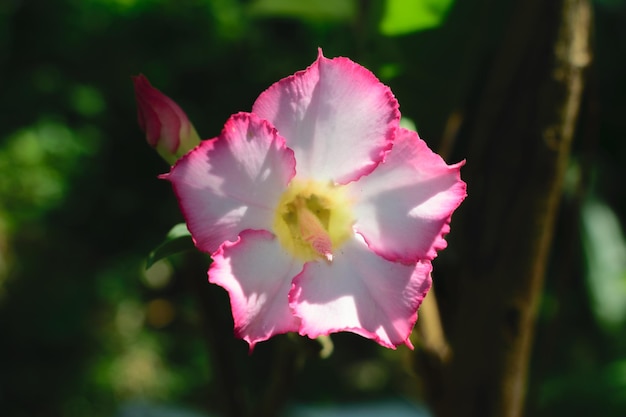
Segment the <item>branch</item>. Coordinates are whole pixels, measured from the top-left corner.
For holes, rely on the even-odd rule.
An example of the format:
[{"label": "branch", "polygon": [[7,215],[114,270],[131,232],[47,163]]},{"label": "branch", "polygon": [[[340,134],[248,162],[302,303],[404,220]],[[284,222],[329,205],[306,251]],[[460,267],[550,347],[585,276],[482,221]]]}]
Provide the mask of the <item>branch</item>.
[{"label": "branch", "polygon": [[[537,305],[539,301],[560,198],[562,181],[578,116],[584,82],[584,71],[590,62],[589,40],[591,13],[588,0],[519,0],[498,55],[494,61],[478,101],[468,104],[461,135],[456,142],[467,147],[467,165],[464,171],[469,197],[454,220],[454,232],[450,237],[450,246],[455,246],[462,257],[447,276],[437,276],[445,287],[446,299],[440,303],[453,311],[444,311],[444,324],[452,351],[451,361],[430,368],[426,374],[431,404],[439,417],[519,417],[522,411]],[[432,363],[432,358],[420,351],[418,363]]]}]

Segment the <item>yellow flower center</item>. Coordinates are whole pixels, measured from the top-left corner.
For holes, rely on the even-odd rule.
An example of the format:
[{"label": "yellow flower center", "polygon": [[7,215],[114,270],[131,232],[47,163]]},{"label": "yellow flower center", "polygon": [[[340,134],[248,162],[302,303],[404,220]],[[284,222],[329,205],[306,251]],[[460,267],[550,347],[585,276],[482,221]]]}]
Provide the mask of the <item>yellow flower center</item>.
[{"label": "yellow flower center", "polygon": [[294,179],[281,197],[276,211],[274,223],[274,232],[283,246],[295,256],[305,262],[321,258],[332,261],[334,252],[346,241],[352,232],[353,219],[351,213],[351,203],[340,186],[336,186],[330,183],[324,183],[312,181],[305,181]]}]

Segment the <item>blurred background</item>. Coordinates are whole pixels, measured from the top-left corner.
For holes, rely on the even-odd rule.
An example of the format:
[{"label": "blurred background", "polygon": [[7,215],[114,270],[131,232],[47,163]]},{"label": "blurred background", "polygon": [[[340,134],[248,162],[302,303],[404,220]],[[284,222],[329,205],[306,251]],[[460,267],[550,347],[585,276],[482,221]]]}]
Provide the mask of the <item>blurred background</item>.
[{"label": "blurred background", "polygon": [[[373,71],[397,95],[403,115],[415,122],[421,137],[437,150],[453,115],[479,90],[486,66],[498,47],[511,10],[511,1],[391,0],[0,0],[0,415],[22,417],[246,415],[245,403],[276,411],[284,404],[291,415],[315,415],[306,406],[338,407],[389,402],[402,409],[420,401],[420,382],[406,347],[393,352],[352,334],[334,334],[332,355],[322,359],[316,342],[281,336],[260,344],[250,356],[245,342],[234,339],[226,292],[206,282],[207,258],[193,253],[175,255],[145,270],[147,256],[182,219],[169,185],[156,177],[169,168],[147,144],[137,124],[131,76],[141,73],[184,108],[203,139],[216,136],[231,113],[249,110],[259,93],[276,81],[312,64],[320,46],[327,57],[347,56]],[[584,133],[577,133],[567,174],[555,240],[542,301],[530,373],[527,414],[535,416],[626,416],[626,191],[623,172],[626,153],[626,0],[594,0],[593,63],[589,72],[581,116]],[[288,366],[292,379],[280,382],[271,377]],[[465,157],[456,154],[446,157],[451,164]],[[269,386],[282,395],[265,396]]]}]

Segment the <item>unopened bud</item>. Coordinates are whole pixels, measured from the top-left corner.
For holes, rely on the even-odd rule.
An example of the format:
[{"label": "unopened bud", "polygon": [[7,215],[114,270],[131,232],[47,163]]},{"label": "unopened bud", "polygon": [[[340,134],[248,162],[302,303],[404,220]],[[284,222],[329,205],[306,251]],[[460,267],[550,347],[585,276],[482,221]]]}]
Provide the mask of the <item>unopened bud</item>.
[{"label": "unopened bud", "polygon": [[200,139],[195,129],[182,109],[171,99],[152,86],[146,77],[142,74],[133,77],[134,87],[138,111],[138,122],[141,129],[145,132],[148,143],[157,150],[168,163],[172,164],[182,156],[200,143]]}]

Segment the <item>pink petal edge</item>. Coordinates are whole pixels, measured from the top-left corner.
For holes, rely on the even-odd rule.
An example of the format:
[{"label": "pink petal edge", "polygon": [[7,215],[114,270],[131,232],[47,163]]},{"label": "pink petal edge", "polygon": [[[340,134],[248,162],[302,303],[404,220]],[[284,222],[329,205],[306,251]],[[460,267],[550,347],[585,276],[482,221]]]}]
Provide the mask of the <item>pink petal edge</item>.
[{"label": "pink petal edge", "polygon": [[292,151],[285,146],[285,141],[268,122],[250,113],[239,113],[230,117],[220,135],[213,139],[204,141],[177,161],[169,173],[159,176],[171,182],[182,212],[196,245],[202,251],[213,254],[224,241],[235,241],[241,232],[248,229],[263,230],[272,230],[276,206],[282,194],[295,174],[295,159]]},{"label": "pink petal edge", "polygon": [[322,181],[329,180],[339,184],[345,184],[371,172],[383,159],[393,142],[400,119],[399,106],[391,90],[377,79],[375,75],[365,68],[344,57],[326,59],[319,48],[317,60],[309,67],[277,82],[262,93],[254,103],[252,112],[271,122],[286,140],[288,147],[294,150],[298,162],[297,177],[312,178]]},{"label": "pink petal edge", "polygon": [[371,249],[388,260],[408,264],[424,259],[431,260],[437,256],[437,251],[445,248],[447,243],[444,237],[450,230],[449,224],[453,213],[466,196],[466,183],[460,179],[460,168],[464,165],[465,160],[453,165],[447,165],[440,156],[433,152],[415,132],[401,128],[393,147],[382,164],[374,172],[347,186],[355,203],[353,211],[357,220],[354,227],[363,237]]},{"label": "pink petal edge", "polygon": [[265,231],[256,231],[248,230],[241,233],[236,242],[225,242],[213,255],[214,260],[208,272],[209,282],[222,286],[228,293],[230,298],[236,336],[245,340],[249,345],[251,352],[256,344],[278,334],[299,330],[300,320],[292,315],[288,302],[288,294],[292,285],[292,278],[302,270],[302,264],[281,248],[280,244],[272,233]]},{"label": "pink petal edge", "polygon": [[431,286],[432,282],[430,274],[432,267],[429,261],[422,261],[410,266],[390,262],[370,251],[364,243],[355,238],[344,246],[335,257],[332,264],[325,262],[310,262],[305,265],[303,271],[294,278],[292,288],[289,294],[289,304],[295,315],[302,320],[298,334],[312,338],[337,332],[348,331],[373,340],[385,347],[393,349],[402,344],[413,349],[409,337],[417,319],[417,310]]}]

